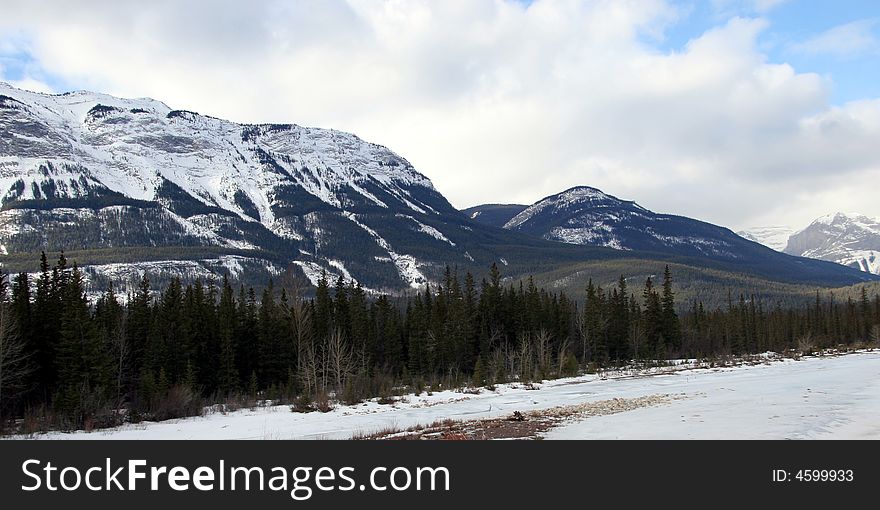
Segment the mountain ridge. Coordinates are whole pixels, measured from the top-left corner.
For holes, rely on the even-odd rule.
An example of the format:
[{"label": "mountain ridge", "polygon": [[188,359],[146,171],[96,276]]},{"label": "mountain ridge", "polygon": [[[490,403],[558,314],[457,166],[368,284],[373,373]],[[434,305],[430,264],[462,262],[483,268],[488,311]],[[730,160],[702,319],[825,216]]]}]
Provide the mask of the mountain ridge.
[{"label": "mountain ridge", "polygon": [[[425,176],[416,171],[408,161],[381,145],[369,143],[350,133],[286,124],[239,124],[183,110],[173,110],[162,102],[150,99],[131,100],[82,91],[56,95],[33,93],[0,84],[0,124],[5,134],[0,143],[0,183],[4,220],[32,227],[23,231],[35,231],[43,219],[35,216],[63,215],[54,225],[76,221],[101,225],[126,222],[128,230],[111,240],[96,230],[88,241],[67,249],[127,244],[138,224],[160,223],[172,231],[175,240],[184,245],[220,245],[232,249],[254,249],[259,245],[287,253],[312,254],[317,260],[300,261],[306,267],[333,268],[332,257],[315,257],[325,239],[320,224],[335,223],[335,231],[377,243],[372,257],[388,258],[400,277],[413,287],[427,280],[408,257],[395,252],[392,245],[358,216],[381,215],[396,218],[403,227],[426,237],[425,243],[449,241],[426,217],[458,214]],[[47,239],[30,239],[6,228],[0,238],[1,252],[35,250],[45,246]],[[167,244],[173,240],[152,233],[140,240],[149,244]]]},{"label": "mountain ridge", "polygon": [[[559,193],[547,196],[522,210],[501,225],[505,229],[524,233],[547,240],[570,244],[607,247],[625,252],[658,253],[692,258],[702,258],[736,264],[758,264],[790,270],[799,267],[803,269],[812,265],[812,261],[779,253],[751,240],[743,238],[727,228],[683,216],[655,213],[630,200],[621,199],[590,186],[575,186]],[[471,207],[467,211],[481,211],[493,205]]]},{"label": "mountain ridge", "polygon": [[[587,260],[609,260],[623,256],[618,250],[553,242],[523,233],[484,225],[456,210],[428,179],[402,157],[382,145],[367,142],[351,133],[286,124],[240,124],[172,107],[153,99],[127,99],[87,92],[47,95],[20,90],[0,84],[0,254],[8,268],[27,268],[26,259],[38,260],[40,250],[79,253],[96,281],[109,278],[138,279],[148,268],[195,264],[187,274],[253,273],[265,281],[293,266],[314,285],[322,273],[353,280],[374,291],[414,288],[441,279],[446,265],[480,273],[495,262],[513,277]],[[788,261],[782,266],[766,266],[756,260],[708,261],[696,253],[663,254],[649,248],[626,256],[657,260],[680,258],[683,264],[711,266],[787,279],[837,285],[861,281],[857,274],[818,263]]]},{"label": "mountain ridge", "polygon": [[756,241],[788,254],[833,262],[874,274],[880,274],[880,218],[875,218],[859,213],[836,212],[819,217],[801,230],[789,229],[785,231],[777,227],[752,228],[742,233]]}]

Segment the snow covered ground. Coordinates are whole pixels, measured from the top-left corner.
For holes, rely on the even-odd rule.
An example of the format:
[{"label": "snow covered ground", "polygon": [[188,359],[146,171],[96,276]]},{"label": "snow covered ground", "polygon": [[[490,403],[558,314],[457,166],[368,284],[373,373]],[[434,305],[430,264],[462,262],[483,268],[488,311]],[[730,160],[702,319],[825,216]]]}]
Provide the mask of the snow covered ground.
[{"label": "snow covered ground", "polygon": [[683,372],[679,375],[620,382],[618,390],[622,395],[639,395],[643,392],[672,393],[684,392],[690,397],[664,406],[637,409],[626,413],[595,417],[554,429],[545,436],[550,439],[880,439],[880,352],[854,354],[832,358],[806,358],[796,362],[777,363],[715,373],[704,370]]},{"label": "snow covered ground", "polygon": [[36,436],[45,439],[339,439],[391,429],[404,429],[445,419],[464,420],[509,416],[515,411],[539,410],[618,398],[632,399],[652,395],[672,395],[676,397],[661,405],[569,422],[544,434],[547,439],[759,439],[880,438],[880,351],[834,356],[775,361],[749,366],[679,370],[658,374],[617,374],[612,377],[587,376],[544,382],[536,390],[517,385],[499,385],[496,390],[472,394],[449,391],[405,397],[407,401],[385,406],[374,402],[338,408],[326,414],[317,413],[301,414],[291,412],[286,405],[156,423],[145,423],[90,433],[55,433]]}]

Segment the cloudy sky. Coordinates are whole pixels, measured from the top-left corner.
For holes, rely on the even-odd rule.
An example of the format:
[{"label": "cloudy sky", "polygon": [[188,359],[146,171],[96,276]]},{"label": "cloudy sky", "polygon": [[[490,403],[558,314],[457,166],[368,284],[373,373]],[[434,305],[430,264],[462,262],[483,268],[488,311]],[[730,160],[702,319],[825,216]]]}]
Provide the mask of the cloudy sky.
[{"label": "cloudy sky", "polygon": [[59,92],[85,88],[128,97],[155,97],[172,106],[243,122],[287,122],[352,131],[367,140],[386,145],[411,161],[459,208],[487,202],[528,203],[575,185],[591,185],[658,211],[687,215],[735,228],[784,224],[800,228],[816,217],[839,209],[880,216],[880,2],[847,0],[423,0],[175,1],[129,2],[4,0],[0,26],[0,79],[31,90]]}]

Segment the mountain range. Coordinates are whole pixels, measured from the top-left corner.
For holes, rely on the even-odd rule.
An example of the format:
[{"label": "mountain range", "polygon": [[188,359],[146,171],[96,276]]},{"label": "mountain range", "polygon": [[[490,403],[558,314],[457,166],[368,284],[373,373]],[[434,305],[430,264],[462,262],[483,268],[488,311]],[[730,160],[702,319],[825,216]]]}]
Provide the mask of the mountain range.
[{"label": "mountain range", "polygon": [[[697,257],[741,263],[757,263],[773,265],[796,261],[797,259],[780,259],[777,254],[763,245],[771,240],[776,241],[777,230],[767,228],[757,233],[764,235],[757,243],[755,238],[736,234],[729,229],[686,217],[655,213],[631,201],[622,200],[591,187],[579,186],[545,198],[530,206],[493,204],[465,209],[465,213],[477,222],[558,242],[581,245],[603,246],[628,251],[665,253],[680,256]],[[815,259],[810,251],[796,254]]]},{"label": "mountain range", "polygon": [[784,227],[755,228],[739,233],[746,237],[788,254],[831,261],[874,274],[880,274],[880,218],[873,218],[859,213],[842,213],[838,212],[818,218],[805,228],[798,231]]},{"label": "mountain range", "polygon": [[870,278],[863,273],[833,264],[785,255],[735,235],[727,229],[687,218],[656,214],[591,188],[575,188],[528,206],[487,206],[463,212],[456,210],[422,173],[390,149],[340,131],[287,124],[241,124],[167,106],[153,99],[125,99],[85,91],[54,95],[29,92],[0,83],[0,261],[7,271],[33,270],[41,250],[69,252],[95,283],[136,280],[141,274],[204,277],[226,273],[242,280],[264,281],[290,268],[315,283],[322,272],[355,280],[370,290],[399,291],[440,279],[447,265],[482,273],[494,262],[512,277],[593,261],[628,259],[673,262],[694,268],[747,274],[771,280],[824,285],[847,285]]}]

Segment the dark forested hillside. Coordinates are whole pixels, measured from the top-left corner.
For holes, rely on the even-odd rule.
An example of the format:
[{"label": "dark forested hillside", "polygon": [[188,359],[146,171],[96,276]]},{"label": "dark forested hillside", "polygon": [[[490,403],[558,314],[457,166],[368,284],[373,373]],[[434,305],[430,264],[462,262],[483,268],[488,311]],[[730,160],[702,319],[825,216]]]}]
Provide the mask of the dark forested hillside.
[{"label": "dark forested hillside", "polygon": [[524,210],[529,206],[517,204],[486,204],[476,206],[462,210],[469,218],[476,222],[495,227],[503,228],[505,224],[518,214]]},{"label": "dark forested hillside", "polygon": [[121,297],[111,287],[93,304],[86,300],[83,273],[62,254],[53,266],[44,255],[35,282],[25,273],[3,278],[0,311],[0,409],[6,425],[20,431],[107,426],[123,422],[198,414],[206,404],[239,405],[260,400],[291,402],[298,411],[327,410],[333,401],[346,402],[422,389],[539,380],[632,361],[690,357],[712,357],[796,348],[810,350],[832,345],[880,340],[880,296],[861,287],[855,298],[839,299],[817,292],[809,306],[791,308],[750,295],[732,294],[723,306],[709,307],[697,300],[678,306],[671,268],[637,283],[621,277],[612,285],[600,285],[590,280],[577,296],[548,291],[529,280],[505,285],[498,267],[493,264],[484,280],[447,268],[441,284],[420,290],[408,297],[370,296],[358,285],[340,278],[332,282],[322,275],[313,298],[304,298],[302,281],[290,273],[261,291],[234,285],[228,280],[184,283],[174,278],[160,293],[145,274],[137,291]]}]

